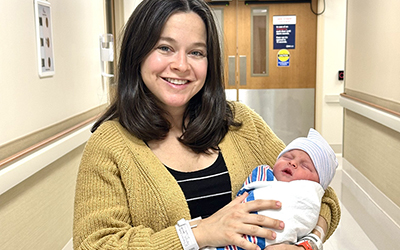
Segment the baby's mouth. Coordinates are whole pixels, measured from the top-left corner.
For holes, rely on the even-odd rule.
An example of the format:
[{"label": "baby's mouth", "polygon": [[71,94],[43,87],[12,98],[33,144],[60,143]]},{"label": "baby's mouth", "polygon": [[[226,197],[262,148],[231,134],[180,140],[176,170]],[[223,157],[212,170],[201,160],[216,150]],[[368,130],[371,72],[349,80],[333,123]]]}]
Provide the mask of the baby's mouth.
[{"label": "baby's mouth", "polygon": [[178,85],[183,85],[189,82],[188,80],[182,80],[170,78],[162,78],[165,80],[173,84]]},{"label": "baby's mouth", "polygon": [[286,173],[284,174],[292,175],[292,171],[288,168],[284,169],[282,172]]}]

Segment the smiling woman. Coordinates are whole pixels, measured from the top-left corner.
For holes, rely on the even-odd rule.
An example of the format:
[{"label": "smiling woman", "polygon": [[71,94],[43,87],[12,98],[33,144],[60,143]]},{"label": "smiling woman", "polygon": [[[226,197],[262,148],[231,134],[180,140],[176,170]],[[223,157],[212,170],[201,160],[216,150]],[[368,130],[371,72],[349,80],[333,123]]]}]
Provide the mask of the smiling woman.
[{"label": "smiling woman", "polygon": [[[154,50],[147,56],[141,66],[141,75],[146,86],[156,97],[162,107],[171,114],[182,116],[191,98],[198,93],[204,85],[207,73],[207,53],[206,40],[207,36],[205,26],[203,20],[196,14],[191,12],[189,13],[178,13],[170,17],[163,29]],[[182,126],[181,120],[174,126]],[[185,25],[191,22],[191,26]],[[178,128],[180,132],[183,129]]]},{"label": "smiling woman", "polygon": [[[247,176],[255,166],[262,164],[273,165],[284,144],[271,130],[259,115],[243,104],[227,101],[225,95],[222,63],[218,33],[212,13],[204,0],[143,0],[135,10],[126,25],[119,58],[118,73],[118,88],[115,100],[93,127],[93,134],[87,143],[78,174],[75,203],[74,232],[74,249],[197,249],[208,246],[236,245],[245,249],[255,250],[259,246],[249,241],[243,240],[242,235],[247,234],[269,239],[277,237],[275,231],[284,229],[284,222],[251,212],[255,211],[280,209],[281,203],[275,200],[261,200],[242,203],[246,195],[233,199]],[[337,224],[330,224],[332,218],[337,219],[336,202],[331,202],[320,210],[328,225],[324,228],[332,233]],[[194,227],[187,219],[202,217]],[[296,246],[282,245],[280,249],[302,249]],[[335,200],[335,194],[331,192],[327,196]]]}]

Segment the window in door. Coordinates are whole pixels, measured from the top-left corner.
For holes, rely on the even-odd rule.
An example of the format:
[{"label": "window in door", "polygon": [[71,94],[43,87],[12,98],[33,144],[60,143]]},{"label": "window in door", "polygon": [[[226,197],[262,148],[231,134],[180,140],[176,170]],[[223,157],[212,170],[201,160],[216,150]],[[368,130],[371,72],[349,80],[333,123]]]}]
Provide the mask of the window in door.
[{"label": "window in door", "polygon": [[267,6],[262,8],[252,8],[251,13],[251,50],[251,54],[252,58],[251,63],[252,76],[268,76],[268,25],[268,10]]}]

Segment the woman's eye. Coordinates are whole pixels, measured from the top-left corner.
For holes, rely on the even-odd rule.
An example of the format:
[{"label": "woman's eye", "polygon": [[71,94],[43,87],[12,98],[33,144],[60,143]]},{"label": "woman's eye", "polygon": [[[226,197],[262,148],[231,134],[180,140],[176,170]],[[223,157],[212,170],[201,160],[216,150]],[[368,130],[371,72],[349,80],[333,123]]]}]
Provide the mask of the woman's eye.
[{"label": "woman's eye", "polygon": [[160,46],[156,49],[158,49],[164,52],[169,52],[171,49],[169,47],[165,46]]},{"label": "woman's eye", "polygon": [[191,55],[198,57],[204,57],[205,55],[203,52],[199,51],[195,51],[191,52]]}]

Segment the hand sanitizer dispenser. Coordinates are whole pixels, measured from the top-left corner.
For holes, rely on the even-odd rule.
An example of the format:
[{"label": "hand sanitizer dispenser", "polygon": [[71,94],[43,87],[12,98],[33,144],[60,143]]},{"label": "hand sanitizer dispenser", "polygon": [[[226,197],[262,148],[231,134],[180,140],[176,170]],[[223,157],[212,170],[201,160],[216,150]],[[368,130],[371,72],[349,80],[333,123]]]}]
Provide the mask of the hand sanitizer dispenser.
[{"label": "hand sanitizer dispenser", "polygon": [[110,74],[105,71],[105,65],[109,62],[113,62],[114,60],[114,39],[112,34],[102,34],[104,35],[100,35],[100,50],[101,70],[101,74],[106,77],[114,77],[114,75]]}]

